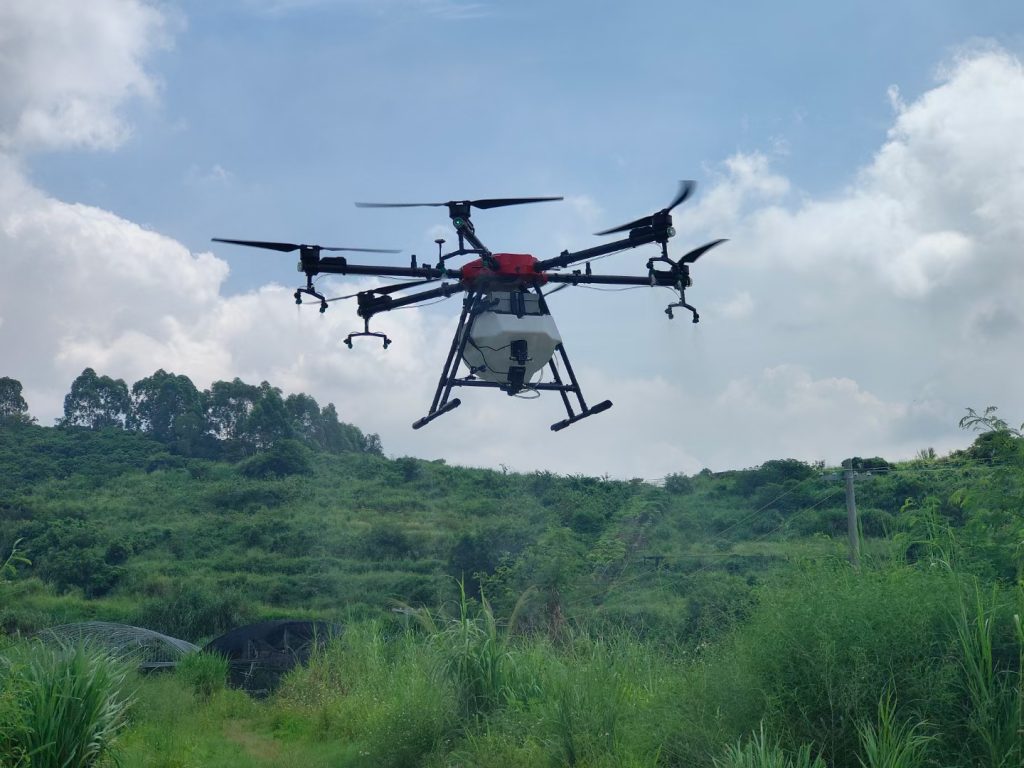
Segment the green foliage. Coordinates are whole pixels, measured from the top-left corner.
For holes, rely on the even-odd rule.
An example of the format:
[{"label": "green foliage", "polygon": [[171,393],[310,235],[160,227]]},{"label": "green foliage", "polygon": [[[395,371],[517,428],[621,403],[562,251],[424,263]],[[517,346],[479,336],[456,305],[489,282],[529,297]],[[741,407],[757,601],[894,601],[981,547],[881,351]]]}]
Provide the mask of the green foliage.
[{"label": "green foliage", "polygon": [[897,721],[896,702],[889,690],[879,699],[877,721],[861,720],[857,726],[862,752],[861,765],[865,768],[919,768],[925,765],[929,748],[934,738],[924,733],[926,724],[922,722]]},{"label": "green foliage", "polygon": [[707,673],[721,676],[713,698],[731,728],[752,726],[763,719],[769,730],[783,735],[791,743],[814,743],[833,766],[854,766],[859,738],[854,725],[866,712],[875,711],[880,693],[890,689],[901,701],[916,702],[922,717],[933,722],[952,722],[959,697],[956,670],[944,653],[954,633],[948,607],[958,599],[959,584],[955,577],[941,571],[921,571],[906,569],[856,574],[840,566],[834,569],[813,568],[778,588],[763,591],[749,622],[715,653],[716,663]]},{"label": "green foliage", "polygon": [[772,743],[765,733],[763,723],[753,732],[749,739],[727,746],[724,758],[714,758],[715,768],[826,768],[826,764],[819,755],[813,755],[811,745],[803,745],[791,756],[787,754],[778,743]]},{"label": "green foliage", "polygon": [[[269,439],[211,434],[209,396],[201,398],[201,435],[189,444],[173,429],[169,443],[116,429],[0,429],[0,551],[7,553],[19,538],[30,559],[0,583],[0,620],[10,632],[88,618],[123,621],[196,641],[256,619],[301,615],[343,621],[350,630],[268,701],[252,704],[218,688],[208,669],[144,680],[144,701],[129,737],[130,765],[636,765],[707,766],[728,759],[810,765],[818,749],[834,768],[913,761],[915,740],[926,737],[932,765],[1015,764],[1012,700],[1020,695],[1019,568],[1024,500],[1024,443],[1007,428],[999,439],[979,436],[979,452],[891,465],[878,458],[861,460],[857,478],[865,556],[861,574],[840,565],[845,524],[841,474],[787,459],[752,470],[669,477],[664,487],[583,476],[466,469],[410,458],[386,460],[371,439],[310,398],[237,383],[272,404],[262,417]],[[9,686],[0,691],[0,730],[14,731],[21,692]],[[957,616],[966,573],[978,579],[986,599]],[[429,608],[392,613],[396,601]],[[900,708],[878,709],[887,691]],[[455,597],[453,615],[434,609]]]},{"label": "green foliage", "polygon": [[742,493],[751,493],[761,486],[772,485],[789,488],[815,475],[815,469],[804,462],[793,459],[767,461],[758,468],[744,473],[740,476],[737,486],[737,490]]},{"label": "green foliage", "polygon": [[128,427],[152,435],[156,440],[172,446],[181,453],[190,454],[196,452],[207,430],[202,395],[187,376],[168,373],[160,369],[151,376],[135,382],[132,388],[132,409]]},{"label": "green foliage", "polygon": [[175,637],[192,640],[219,635],[233,628],[249,623],[255,619],[254,605],[236,588],[225,588],[205,584],[194,579],[186,579],[175,584],[142,602],[130,623],[156,630]]},{"label": "green foliage", "polygon": [[694,489],[694,483],[692,479],[684,474],[678,473],[674,473],[666,476],[664,482],[664,489],[670,493],[677,494],[684,494],[691,493]]},{"label": "green foliage", "polygon": [[64,417],[58,422],[61,427],[86,427],[92,429],[99,429],[112,427],[125,428],[131,413],[132,403],[127,384],[121,379],[114,380],[107,376],[98,376],[92,368],[86,368],[73,382],[69,394],[64,398]]},{"label": "green foliage", "polygon": [[359,766],[393,766],[397,768],[424,764],[432,753],[455,734],[455,701],[451,688],[435,674],[435,658],[428,645],[409,633],[388,636],[380,624],[372,623],[352,627],[340,638],[336,639],[305,668],[297,669],[285,680],[277,696],[282,705],[280,729],[303,732],[320,741],[339,741],[347,746],[344,764]]},{"label": "green foliage", "polygon": [[185,655],[176,665],[175,673],[193,692],[196,696],[203,700],[207,700],[212,696],[226,687],[227,676],[229,668],[228,660],[219,654],[200,652],[196,652]]},{"label": "green foliage", "polygon": [[31,565],[31,561],[21,553],[19,549],[22,539],[17,539],[11,546],[10,551],[7,557],[0,566],[0,582],[6,581],[16,574],[17,565]]},{"label": "green foliage", "polygon": [[28,413],[28,406],[22,395],[22,384],[18,380],[5,376],[0,378],[0,427],[9,427],[29,424],[35,421]]},{"label": "green foliage", "polygon": [[1016,654],[1001,662],[994,635],[997,618],[998,593],[994,592],[987,600],[976,588],[972,606],[964,596],[960,602],[956,628],[962,670],[961,685],[970,703],[970,711],[967,720],[973,764],[997,767],[1024,764],[1024,735],[1021,731],[1024,697],[1020,663],[1024,647],[1019,615],[1014,616],[1017,643]]},{"label": "green foliage", "polygon": [[102,526],[93,521],[70,518],[55,521],[33,539],[37,563],[36,572],[62,590],[79,587],[89,597],[97,597],[107,594],[116,585],[123,574],[123,568],[114,562],[118,557],[118,551],[106,537]]},{"label": "green foliage", "polygon": [[[463,582],[459,582],[460,596],[458,607],[459,615],[453,618],[436,617],[426,609],[421,609],[414,614],[429,634],[431,642],[438,654],[438,673],[454,687],[462,716],[466,718],[475,718],[514,700],[520,695],[516,656],[512,651],[508,632],[500,631],[490,604],[482,596],[477,609],[467,596]],[[513,627],[516,617],[514,613],[509,622],[509,628]]]},{"label": "green foliage", "polygon": [[85,768],[98,765],[116,757],[117,740],[125,724],[130,698],[127,671],[96,649],[85,647],[51,648],[36,644],[22,650],[22,654],[3,661],[0,670],[5,690],[14,687],[19,695],[16,724],[8,727],[7,737],[0,749],[0,757],[14,764],[26,756],[32,766],[40,768]]},{"label": "green foliage", "polygon": [[312,473],[312,462],[308,450],[298,441],[280,439],[273,443],[272,447],[247,459],[239,465],[239,472],[249,478],[259,479],[287,477],[293,475],[307,475]]}]

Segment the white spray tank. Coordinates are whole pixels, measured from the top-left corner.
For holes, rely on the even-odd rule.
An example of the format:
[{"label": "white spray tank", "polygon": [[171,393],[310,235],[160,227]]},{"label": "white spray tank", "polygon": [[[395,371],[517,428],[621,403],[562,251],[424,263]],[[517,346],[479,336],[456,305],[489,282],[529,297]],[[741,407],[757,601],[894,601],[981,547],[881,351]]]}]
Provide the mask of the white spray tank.
[{"label": "white spray tank", "polygon": [[540,297],[535,293],[517,290],[509,292],[493,291],[481,297],[482,305],[488,307],[474,316],[464,332],[469,335],[463,353],[463,361],[478,378],[501,384],[509,394],[515,394],[524,388],[550,360],[561,342],[561,338],[552,316],[544,310]]}]

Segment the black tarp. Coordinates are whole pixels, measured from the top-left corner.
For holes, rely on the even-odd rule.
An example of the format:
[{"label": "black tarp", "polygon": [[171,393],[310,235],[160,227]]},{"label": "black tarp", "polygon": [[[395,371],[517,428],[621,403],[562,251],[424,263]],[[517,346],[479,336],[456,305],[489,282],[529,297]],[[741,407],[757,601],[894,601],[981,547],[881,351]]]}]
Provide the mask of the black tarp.
[{"label": "black tarp", "polygon": [[306,663],[316,648],[324,646],[330,638],[341,634],[342,626],[328,622],[299,620],[276,620],[256,623],[234,629],[209,642],[202,650],[227,657],[229,664],[229,683],[256,696],[268,695],[278,684],[282,676],[297,665]]}]

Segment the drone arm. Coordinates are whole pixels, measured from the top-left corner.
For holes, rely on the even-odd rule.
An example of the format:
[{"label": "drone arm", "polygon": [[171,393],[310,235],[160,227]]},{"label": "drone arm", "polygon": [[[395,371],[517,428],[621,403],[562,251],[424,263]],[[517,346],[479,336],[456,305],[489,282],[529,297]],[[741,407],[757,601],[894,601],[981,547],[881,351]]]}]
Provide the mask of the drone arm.
[{"label": "drone arm", "polygon": [[611,254],[620,251],[634,248],[654,242],[665,242],[670,235],[670,228],[661,228],[645,227],[631,232],[629,237],[623,239],[575,252],[565,251],[558,256],[546,260],[538,261],[535,267],[537,271],[545,271],[565,267],[578,262]]},{"label": "drone arm", "polygon": [[376,265],[369,265],[349,264],[345,258],[339,257],[326,257],[309,266],[309,271],[313,274],[323,273],[328,274],[357,275],[392,277],[402,277],[426,279],[458,278],[460,274],[457,270],[440,269],[426,266],[420,267],[395,267]]},{"label": "drone arm", "polygon": [[362,293],[358,295],[358,315],[368,320],[377,313],[388,311],[415,304],[420,302],[438,298],[446,298],[466,290],[465,286],[461,283],[446,284],[434,289],[417,293],[397,299],[390,296],[376,296],[369,293]]},{"label": "drone arm", "polygon": [[631,286],[655,286],[676,287],[676,278],[666,271],[653,271],[650,275],[642,276],[598,275],[574,274],[547,274],[547,283],[578,284],[616,285]]}]

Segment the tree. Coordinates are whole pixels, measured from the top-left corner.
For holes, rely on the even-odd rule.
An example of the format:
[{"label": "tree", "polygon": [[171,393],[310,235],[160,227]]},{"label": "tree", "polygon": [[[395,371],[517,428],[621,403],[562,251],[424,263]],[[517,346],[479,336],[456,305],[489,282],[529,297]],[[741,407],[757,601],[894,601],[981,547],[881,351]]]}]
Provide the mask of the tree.
[{"label": "tree", "polygon": [[57,424],[62,427],[77,426],[99,429],[106,427],[117,427],[124,428],[129,419],[131,411],[131,399],[127,385],[122,379],[115,380],[107,376],[98,376],[92,368],[86,368],[73,382],[69,393],[64,400],[64,416]]},{"label": "tree", "polygon": [[191,454],[198,450],[207,431],[202,395],[187,376],[168,373],[160,369],[151,376],[136,382],[132,388],[132,411],[128,426],[132,429],[144,432],[184,453]]},{"label": "tree", "polygon": [[225,453],[229,456],[233,453],[249,456],[255,449],[250,443],[248,432],[251,415],[260,397],[260,387],[244,383],[237,377],[230,382],[222,381],[214,382],[209,390],[204,393],[207,420],[213,435],[227,444]]},{"label": "tree", "polygon": [[28,406],[22,395],[22,385],[18,380],[8,377],[0,377],[0,424],[29,424],[35,421],[28,413]]},{"label": "tree", "polygon": [[280,441],[291,437],[292,433],[288,413],[281,395],[281,390],[264,381],[259,385],[259,396],[248,419],[246,431],[246,439],[256,451],[268,449]]},{"label": "tree", "polygon": [[324,418],[320,407],[315,399],[308,395],[300,393],[287,396],[284,402],[293,435],[307,444],[322,450],[327,449],[324,425]]},{"label": "tree", "polygon": [[355,452],[363,452],[381,455],[382,451],[378,435],[365,436],[357,427],[340,421],[337,412],[333,403],[329,403],[321,412],[325,443],[325,448],[332,453]]}]

